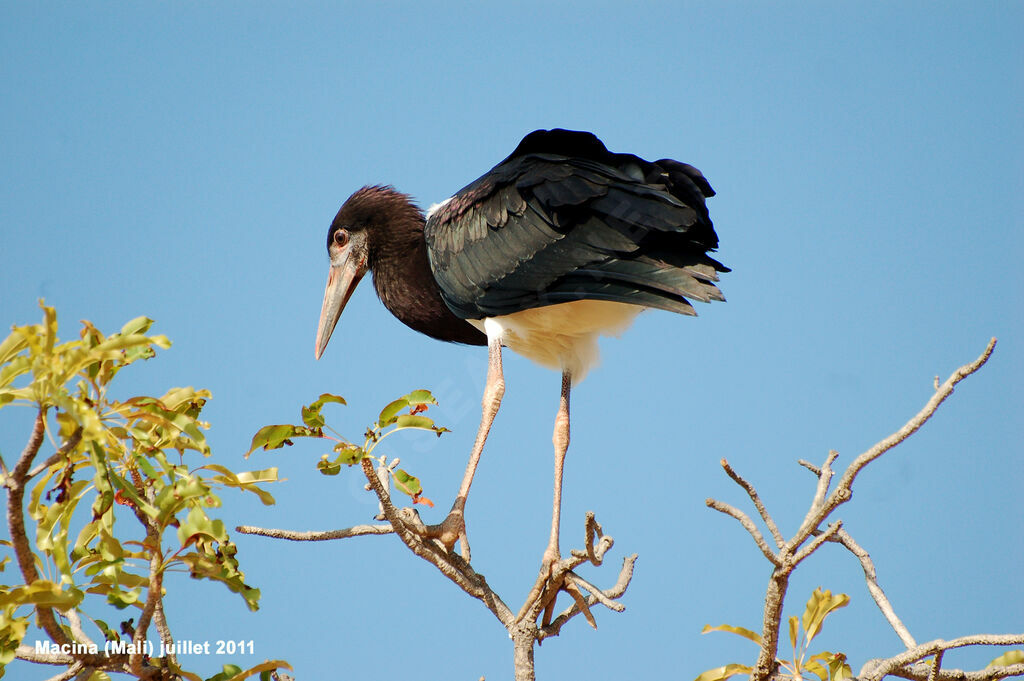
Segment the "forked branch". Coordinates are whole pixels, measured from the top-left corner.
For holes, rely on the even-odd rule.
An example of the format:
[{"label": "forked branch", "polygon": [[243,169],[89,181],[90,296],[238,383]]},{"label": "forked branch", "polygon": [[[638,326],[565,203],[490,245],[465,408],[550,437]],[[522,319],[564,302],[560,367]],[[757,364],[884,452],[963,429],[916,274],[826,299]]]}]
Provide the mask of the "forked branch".
[{"label": "forked branch", "polygon": [[[935,392],[921,410],[898,430],[860,455],[843,471],[835,488],[831,489],[834,473],[832,466],[838,455],[834,450],[830,452],[820,467],[803,460],[798,461],[818,478],[815,493],[803,522],[790,540],[783,541],[776,525],[751,484],[738,475],[723,458],[722,465],[727,475],[745,491],[779,548],[772,549],[750,516],[730,505],[713,499],[706,500],[708,506],[737,520],[748,532],[767,559],[775,566],[767,590],[764,609],[761,652],[752,676],[752,681],[764,681],[776,674],[776,659],[783,604],[792,571],[826,542],[839,543],[860,560],[871,596],[908,651],[884,660],[875,660],[865,666],[860,675],[861,681],[877,681],[889,674],[919,681],[989,681],[1024,674],[1024,664],[997,666],[974,672],[942,670],[942,652],[953,648],[976,645],[1013,645],[1024,643],[1024,634],[967,636],[951,641],[935,641],[919,645],[899,618],[879,585],[875,568],[867,552],[843,529],[841,519],[822,527],[834,510],[851,499],[853,481],[862,469],[922,427],[949,396],[959,382],[982,367],[991,355],[996,343],[993,337],[978,358],[954,371],[944,383],[935,383]],[[933,657],[929,664],[921,662],[926,657]]]},{"label": "forked branch", "polygon": [[[591,609],[598,604],[619,613],[626,607],[617,600],[624,594],[632,578],[636,554],[624,558],[616,583],[611,588],[602,590],[577,573],[576,569],[586,562],[599,567],[614,544],[613,538],[605,533],[592,512],[586,514],[584,533],[584,548],[571,550],[569,557],[556,562],[548,573],[540,574],[518,613],[514,613],[490,587],[484,577],[456,552],[445,547],[439,536],[440,526],[424,525],[415,509],[394,507],[386,482],[387,476],[380,473],[389,465],[381,459],[376,470],[370,456],[360,460],[368,488],[377,496],[382,517],[389,522],[376,525],[360,525],[348,528],[321,532],[299,531],[242,526],[235,529],[242,533],[295,541],[322,541],[368,535],[396,534],[411,551],[433,565],[445,576],[471,596],[482,602],[508,630],[515,644],[517,678],[533,679],[532,650],[534,645],[546,638],[558,635],[562,627],[581,613],[593,627],[597,624]],[[554,616],[555,601],[559,592],[569,593],[573,603]]]}]

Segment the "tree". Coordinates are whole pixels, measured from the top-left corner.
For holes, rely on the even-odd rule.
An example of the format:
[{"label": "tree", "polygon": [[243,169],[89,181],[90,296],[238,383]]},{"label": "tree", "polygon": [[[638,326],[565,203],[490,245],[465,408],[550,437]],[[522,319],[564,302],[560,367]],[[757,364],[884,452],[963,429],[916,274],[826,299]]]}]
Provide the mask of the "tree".
[{"label": "tree", "polygon": [[[208,514],[221,503],[215,491],[231,487],[256,494],[266,505],[274,502],[262,485],[277,481],[276,468],[239,473],[195,457],[210,456],[199,417],[209,393],[191,388],[174,388],[159,398],[140,396],[121,401],[111,398],[110,384],[122,369],[171,345],[165,336],[148,335],[153,321],[139,317],[108,337],[85,321],[78,341],[58,341],[56,311],[45,306],[42,324],[17,327],[0,346],[0,407],[23,404],[37,411],[28,442],[11,469],[0,459],[8,500],[8,564],[12,557],[24,582],[0,587],[0,664],[16,658],[64,668],[52,679],[103,679],[113,671],[141,679],[201,677],[179,666],[171,626],[164,613],[166,573],[186,569],[192,577],[220,582],[256,609],[260,592],[246,583],[225,525]],[[749,674],[754,681],[786,677],[839,681],[854,677],[845,655],[833,651],[810,655],[810,645],[828,615],[850,602],[847,596],[816,589],[802,615],[786,620],[794,658],[778,658],[784,607],[792,572],[829,541],[843,546],[860,561],[871,596],[908,650],[898,655],[865,663],[855,678],[870,681],[894,675],[918,681],[985,681],[1024,675],[1024,651],[1008,650],[984,669],[969,672],[942,669],[943,652],[959,646],[1024,644],[1024,634],[968,634],[953,640],[917,644],[881,590],[871,556],[831,516],[852,498],[853,483],[862,470],[923,426],[958,383],[982,367],[995,348],[994,338],[979,358],[952,373],[915,417],[852,461],[834,484],[834,451],[818,466],[800,461],[817,479],[810,510],[788,541],[752,486],[723,459],[723,470],[748,495],[769,538],[746,513],[729,504],[708,498],[707,506],[739,520],[772,566],[761,633],[729,624],[704,629],[736,633],[757,643],[760,652],[754,665],[732,663],[700,674],[697,681],[722,681],[736,674]],[[585,516],[584,545],[537,578],[523,604],[514,612],[470,563],[470,555],[447,550],[436,538],[441,528],[423,524],[414,508],[397,508],[391,496],[392,483],[416,504],[429,504],[418,478],[374,450],[391,433],[414,428],[442,436],[446,431],[425,414],[436,402],[431,392],[419,389],[386,405],[358,445],[329,429],[323,408],[346,400],[327,393],[301,409],[302,423],[266,426],[254,436],[249,450],[281,448],[299,438],[332,439],[334,458],[324,454],[316,467],[327,476],[358,465],[380,506],[379,523],[318,533],[239,526],[239,532],[295,541],[326,541],[364,535],[397,535],[402,543],[491,611],[510,633],[517,680],[534,679],[533,646],[553,636],[579,614],[596,627],[595,605],[621,612],[636,555],[624,558],[614,585],[603,590],[578,572],[587,563],[599,568],[613,543],[591,512]],[[286,662],[270,660],[246,669],[229,664],[211,680],[278,677]],[[48,641],[41,649],[24,645],[32,614]],[[114,613],[135,609],[115,630],[96,613],[113,609]],[[47,432],[54,436],[54,453],[38,462]],[[558,595],[570,596],[559,612]],[[160,646],[148,642],[154,628]]]},{"label": "tree", "polygon": [[[209,393],[191,388],[173,388],[160,397],[139,396],[120,401],[111,396],[110,385],[121,370],[170,346],[167,337],[148,334],[153,321],[143,317],[131,320],[118,332],[107,336],[85,321],[78,340],[59,342],[56,310],[43,305],[43,323],[17,327],[0,345],[0,407],[24,404],[37,412],[27,443],[11,469],[0,459],[7,500],[8,537],[3,567],[13,558],[23,583],[0,586],[0,667],[17,658],[65,668],[51,679],[104,679],[113,671],[144,679],[184,678],[200,681],[200,676],[179,667],[174,636],[164,614],[164,575],[173,570],[186,570],[193,578],[217,581],[241,596],[247,608],[256,609],[260,592],[246,583],[224,524],[208,514],[221,504],[216,490],[231,487],[257,494],[265,504],[274,500],[261,486],[276,479],[276,469],[238,473],[198,458],[211,456],[200,415]],[[276,659],[246,670],[228,665],[223,678],[242,678],[288,666]],[[32,647],[23,644],[32,614],[46,638]],[[134,612],[114,627],[98,616],[100,611]],[[47,434],[61,444],[42,461],[37,461]],[[159,642],[148,639],[154,628]]]}]

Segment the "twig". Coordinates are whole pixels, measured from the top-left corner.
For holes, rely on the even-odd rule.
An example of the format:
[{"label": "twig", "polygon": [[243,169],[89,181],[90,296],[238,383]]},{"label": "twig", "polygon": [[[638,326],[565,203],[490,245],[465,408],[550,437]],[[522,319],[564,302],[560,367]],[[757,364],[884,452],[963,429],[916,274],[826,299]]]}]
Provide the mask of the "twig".
[{"label": "twig", "polygon": [[826,541],[830,540],[842,527],[842,521],[837,521],[831,524],[827,530],[817,536],[809,543],[793,556],[790,562],[792,566],[790,570],[794,568],[805,559]]},{"label": "twig", "polygon": [[62,665],[69,665],[75,663],[75,658],[68,654],[56,652],[48,653],[37,653],[33,647],[23,645],[19,645],[16,650],[16,658],[39,664]]},{"label": "twig", "polygon": [[835,490],[819,510],[810,528],[806,528],[806,533],[820,525],[821,521],[837,507],[849,500],[853,481],[862,469],[868,464],[909,437],[928,421],[938,408],[953,392],[958,383],[978,370],[987,362],[993,351],[997,341],[992,337],[982,353],[976,360],[957,369],[950,376],[935,392],[923,408],[897,431],[879,442],[856,458],[844,472]]},{"label": "twig", "polygon": [[751,535],[762,552],[768,560],[777,566],[781,565],[780,558],[772,551],[762,535],[753,522],[746,514],[730,505],[708,497],[705,502],[708,507],[730,516],[738,520],[741,524]]},{"label": "twig", "polygon": [[236,526],[236,531],[240,533],[294,541],[324,541],[340,539],[357,536],[393,534],[395,531],[390,523],[377,525],[359,525],[347,528],[325,531],[298,531],[250,526]]},{"label": "twig", "polygon": [[71,608],[60,612],[67,618],[70,629],[76,641],[88,645],[95,645],[95,643],[84,631],[81,620],[75,608]]},{"label": "twig", "polygon": [[879,584],[875,567],[867,551],[862,548],[845,530],[839,529],[829,540],[842,545],[857,557],[863,569],[868,590],[876,604],[905,646],[909,649],[917,646],[917,642],[896,614],[891,604]]},{"label": "twig", "polygon": [[782,548],[785,542],[776,524],[767,511],[753,486],[734,471],[725,458],[721,458],[720,464],[731,479],[744,489],[752,501],[755,507],[774,539],[778,548]]},{"label": "twig", "polygon": [[[948,669],[940,670],[936,676],[937,681],[997,681],[1001,679],[1018,676],[1024,676],[1024,663],[1017,663],[1012,665],[1002,666],[992,666],[974,671],[966,671],[958,669]],[[931,664],[916,663],[911,665],[898,668],[889,672],[889,676],[894,676],[915,681],[927,681],[931,672]]]},{"label": "twig", "polygon": [[69,668],[60,673],[48,678],[44,681],[67,681],[75,677],[85,669],[86,665],[82,661],[77,661],[69,666]]},{"label": "twig", "polygon": [[821,476],[821,469],[815,465],[803,459],[800,459],[796,462],[800,465],[808,469],[817,476]]},{"label": "twig", "polygon": [[818,481],[815,493],[808,511],[800,527],[801,533],[808,528],[816,528],[821,522],[815,523],[816,516],[823,504],[834,474],[831,466],[838,457],[838,452],[831,449],[821,468],[817,469]]},{"label": "twig", "polygon": [[932,662],[927,681],[935,681],[941,668],[942,659],[944,655],[944,651],[940,650],[934,657]]},{"label": "twig", "polygon": [[68,456],[78,445],[81,441],[83,430],[80,425],[72,433],[66,442],[50,457],[45,461],[39,464],[27,473],[26,480],[34,477],[44,470]]}]

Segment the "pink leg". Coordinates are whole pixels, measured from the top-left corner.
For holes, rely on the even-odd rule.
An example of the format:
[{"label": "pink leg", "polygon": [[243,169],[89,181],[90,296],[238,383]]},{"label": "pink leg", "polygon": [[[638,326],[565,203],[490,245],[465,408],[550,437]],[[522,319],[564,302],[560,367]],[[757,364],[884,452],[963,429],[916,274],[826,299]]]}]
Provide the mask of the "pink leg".
[{"label": "pink leg", "polygon": [[560,402],[556,417],[553,436],[554,454],[554,485],[552,522],[549,543],[544,554],[544,564],[549,566],[560,558],[559,539],[561,501],[564,462],[570,439],[570,419],[569,415],[570,393],[572,382],[571,373],[564,371],[562,377]]},{"label": "pink leg", "polygon": [[489,362],[487,378],[482,401],[482,416],[478,431],[457,497],[448,516],[442,523],[440,539],[449,550],[454,546],[455,540],[459,541],[463,560],[470,561],[470,551],[465,529],[464,512],[469,490],[493,421],[499,409],[505,388],[502,367],[501,344],[500,339],[489,339]]}]

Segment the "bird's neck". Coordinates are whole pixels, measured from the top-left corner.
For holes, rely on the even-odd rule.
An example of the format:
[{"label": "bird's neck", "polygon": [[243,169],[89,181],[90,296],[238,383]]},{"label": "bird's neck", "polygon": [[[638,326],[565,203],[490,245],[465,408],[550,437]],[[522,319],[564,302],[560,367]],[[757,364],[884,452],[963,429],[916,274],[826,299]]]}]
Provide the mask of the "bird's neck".
[{"label": "bird's neck", "polygon": [[375,290],[386,308],[402,322],[414,330],[442,340],[476,344],[481,344],[482,334],[450,311],[444,303],[430,267],[423,230],[425,220],[422,212],[402,195],[401,204],[391,207],[389,218],[379,224],[389,232],[370,249],[370,264]]}]

